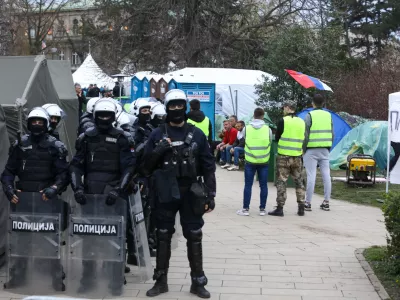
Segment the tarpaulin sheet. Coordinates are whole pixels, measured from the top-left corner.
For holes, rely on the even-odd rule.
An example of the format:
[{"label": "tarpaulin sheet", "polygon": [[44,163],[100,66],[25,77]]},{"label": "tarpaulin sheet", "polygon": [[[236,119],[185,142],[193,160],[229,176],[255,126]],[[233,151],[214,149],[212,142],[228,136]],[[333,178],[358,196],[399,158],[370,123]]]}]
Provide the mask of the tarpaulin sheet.
[{"label": "tarpaulin sheet", "polygon": [[[387,162],[387,137],[388,121],[373,121],[361,124],[350,131],[347,134],[336,146],[330,153],[330,166],[332,170],[339,170],[340,166],[345,165],[347,162],[348,155],[353,154],[367,154],[373,156],[377,162],[377,166],[381,169],[386,168]],[[394,155],[393,149],[392,151],[392,155]]]}]

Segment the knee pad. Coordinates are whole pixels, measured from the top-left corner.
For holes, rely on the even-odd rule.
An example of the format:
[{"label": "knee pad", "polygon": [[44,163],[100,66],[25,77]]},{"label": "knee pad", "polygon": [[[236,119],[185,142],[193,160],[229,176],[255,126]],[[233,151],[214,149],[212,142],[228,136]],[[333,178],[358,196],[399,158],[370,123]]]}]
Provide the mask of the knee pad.
[{"label": "knee pad", "polygon": [[202,236],[203,236],[201,227],[200,229],[192,230],[184,230],[183,233],[184,237],[188,240],[195,241],[193,242],[198,242],[202,240]]},{"label": "knee pad", "polygon": [[157,232],[157,237],[159,241],[166,241],[170,240],[174,232],[167,229],[158,229]]}]

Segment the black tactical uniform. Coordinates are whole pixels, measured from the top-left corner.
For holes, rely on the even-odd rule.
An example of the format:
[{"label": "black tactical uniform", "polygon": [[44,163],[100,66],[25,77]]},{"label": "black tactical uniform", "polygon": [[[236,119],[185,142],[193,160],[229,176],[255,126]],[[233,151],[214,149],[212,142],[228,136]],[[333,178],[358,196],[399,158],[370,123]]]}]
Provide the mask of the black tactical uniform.
[{"label": "black tactical uniform", "polygon": [[[155,170],[153,174],[157,192],[157,252],[156,267],[153,278],[156,282],[153,288],[147,292],[147,296],[153,297],[168,291],[167,276],[171,251],[171,239],[174,232],[175,217],[179,210],[184,235],[187,240],[188,259],[190,263],[192,283],[190,291],[202,298],[209,298],[210,294],[204,287],[208,282],[203,270],[202,253],[202,228],[204,224],[203,217],[207,206],[211,211],[215,206],[214,199],[216,190],[215,173],[215,163],[210,151],[206,136],[201,130],[185,122],[183,126],[179,127],[168,124],[164,124],[153,131],[148,140],[145,151],[145,157],[144,172],[150,173]],[[170,104],[167,104],[167,122],[178,124],[183,122],[186,108],[179,110],[168,110]],[[199,184],[196,176],[204,176],[206,189],[199,192]],[[171,140],[171,144],[167,141],[167,137]]]},{"label": "black tactical uniform", "polygon": [[94,126],[95,125],[93,117],[93,114],[85,112],[81,117],[78,129],[78,135],[80,135],[86,131],[88,129]]},{"label": "black tactical uniform", "polygon": [[[120,198],[127,199],[128,195],[126,190],[134,171],[136,160],[133,148],[133,141],[131,135],[123,130],[112,127],[112,123],[115,119],[115,112],[113,118],[104,124],[95,120],[96,125],[88,129],[78,137],[76,144],[76,153],[71,163],[70,170],[72,187],[75,193],[75,200],[83,206],[86,202],[85,194],[108,194],[107,205],[113,205]],[[82,285],[80,290],[84,292],[94,287],[93,270],[96,267],[89,261],[84,262],[83,276],[81,281]],[[120,274],[116,274],[109,286],[114,295],[118,295],[122,290],[124,279],[120,278]],[[85,183],[81,181],[82,175],[84,175]]]},{"label": "black tactical uniform", "polygon": [[[15,195],[17,190],[24,192],[42,192],[50,201],[58,201],[53,204],[61,209],[62,205],[66,210],[66,203],[60,203],[57,195],[64,191],[68,185],[69,181],[68,172],[68,165],[66,158],[68,152],[63,143],[46,133],[40,132],[23,135],[20,140],[16,141],[10,149],[9,159],[1,176],[1,181],[4,192],[9,200],[11,201]],[[26,272],[27,262],[22,258],[17,260],[15,265],[11,271],[11,280],[5,285],[10,288],[25,284]],[[59,261],[52,261],[52,270],[53,286],[55,290],[61,291],[65,289],[63,282],[64,276]],[[14,211],[18,203],[12,204],[11,209]],[[20,178],[16,183],[14,189],[14,182],[16,177]],[[28,129],[31,129],[28,124]]]}]

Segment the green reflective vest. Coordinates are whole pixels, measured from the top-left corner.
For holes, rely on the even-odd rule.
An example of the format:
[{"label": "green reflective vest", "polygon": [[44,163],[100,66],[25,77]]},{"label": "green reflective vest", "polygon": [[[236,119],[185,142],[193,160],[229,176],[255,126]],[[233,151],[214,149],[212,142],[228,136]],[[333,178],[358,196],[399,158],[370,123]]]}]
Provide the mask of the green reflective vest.
[{"label": "green reflective vest", "polygon": [[332,121],[332,117],[330,113],[321,109],[317,109],[310,112],[311,120],[312,122],[310,130],[309,140],[306,148],[324,148],[328,147],[329,149],[332,145],[333,135]]},{"label": "green reflective vest", "polygon": [[265,164],[269,162],[270,154],[270,130],[268,126],[264,124],[260,129],[256,129],[250,125],[246,126],[245,133],[245,158],[246,162],[254,164]]},{"label": "green reflective vest", "polygon": [[279,140],[278,145],[278,154],[288,156],[292,156],[294,157],[301,156],[303,151],[302,148],[305,136],[305,123],[302,119],[298,117],[287,116],[283,118],[284,122],[284,130]]},{"label": "green reflective vest", "polygon": [[203,131],[207,138],[209,135],[209,123],[210,121],[208,117],[206,116],[202,122],[196,122],[191,119],[188,119],[187,122],[193,125]]}]

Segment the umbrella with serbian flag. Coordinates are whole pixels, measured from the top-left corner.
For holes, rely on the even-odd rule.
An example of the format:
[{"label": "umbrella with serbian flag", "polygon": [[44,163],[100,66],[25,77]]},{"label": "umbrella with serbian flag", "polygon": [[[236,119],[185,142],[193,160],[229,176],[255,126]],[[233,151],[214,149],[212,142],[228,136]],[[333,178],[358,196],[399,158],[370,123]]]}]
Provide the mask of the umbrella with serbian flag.
[{"label": "umbrella with serbian flag", "polygon": [[331,88],[323,82],[317,78],[292,70],[284,70],[292,77],[301,85],[306,88],[315,88],[319,90],[322,90],[329,91],[333,92]]}]

